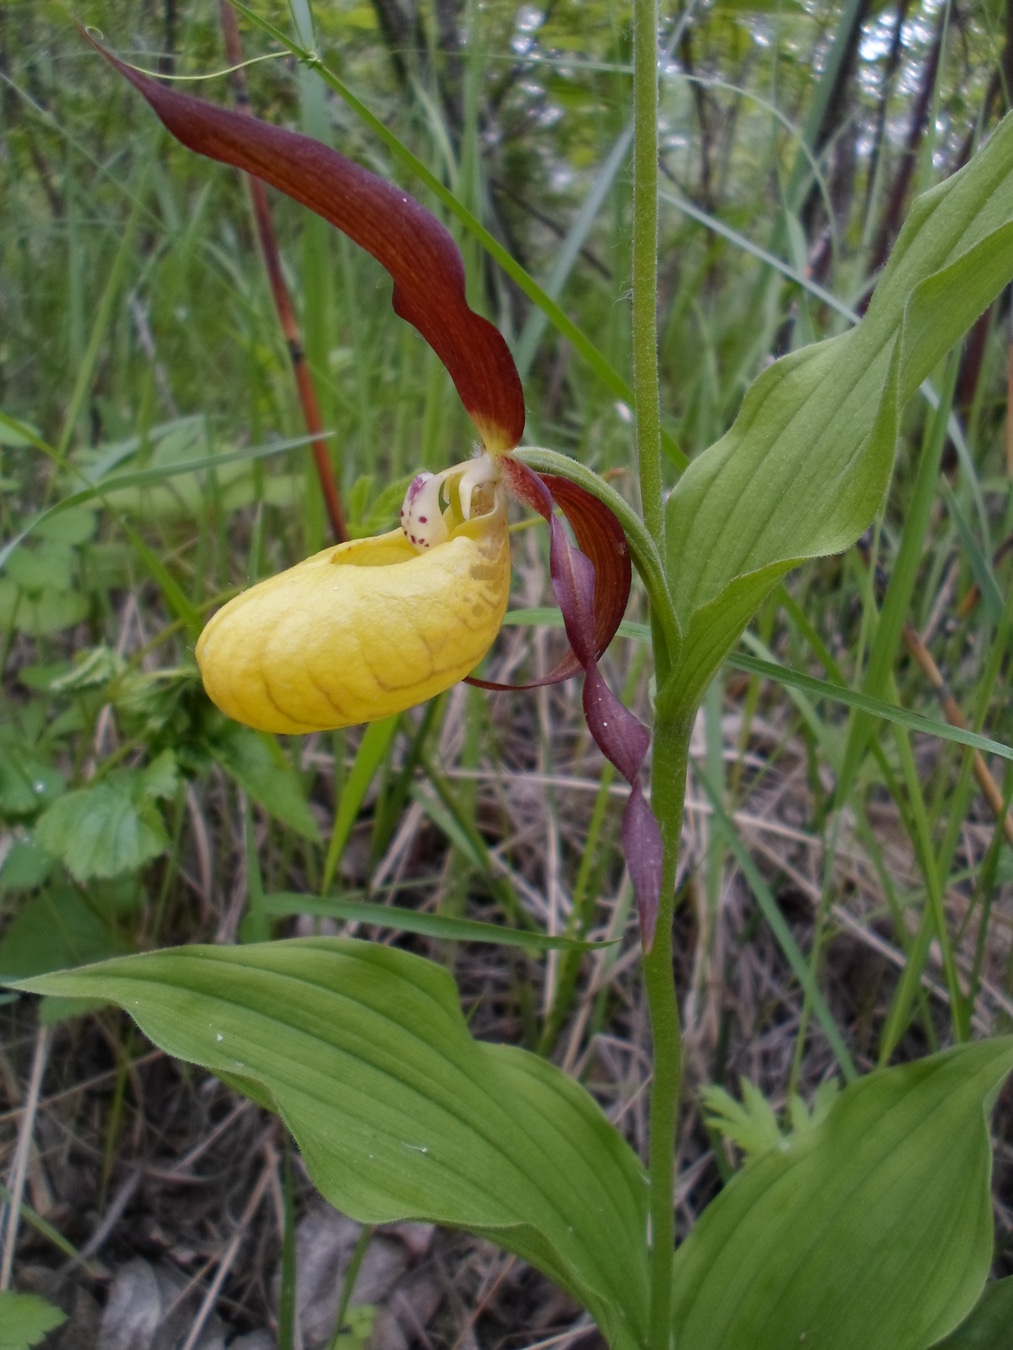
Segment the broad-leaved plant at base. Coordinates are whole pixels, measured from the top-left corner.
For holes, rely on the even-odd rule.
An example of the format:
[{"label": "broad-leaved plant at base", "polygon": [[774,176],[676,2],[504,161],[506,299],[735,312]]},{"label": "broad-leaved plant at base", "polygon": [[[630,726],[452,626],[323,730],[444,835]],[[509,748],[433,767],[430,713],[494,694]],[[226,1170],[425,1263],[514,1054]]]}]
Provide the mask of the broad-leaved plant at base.
[{"label": "broad-leaved plant at base", "polygon": [[[673,1160],[681,1075],[679,1023],[672,973],[672,919],[691,724],[709,683],[774,583],[800,561],[848,548],[874,518],[888,488],[901,409],[1013,274],[1013,121],[1008,117],[962,171],[916,201],[861,322],[846,334],[785,356],[755,380],[730,431],[691,463],[665,501],[662,492],[654,322],[656,262],[656,6],[637,0],[635,40],[634,338],[640,514],[586,468],[548,449],[521,446],[525,415],[521,385],[505,340],[465,302],[463,261],[447,229],[407,194],[311,139],[180,94],[104,53],[185,146],[258,176],[325,218],[378,259],[394,279],[393,308],[418,329],[444,363],[478,432],[474,453],[437,475],[420,468],[405,497],[398,529],[329,548],[237,596],[210,620],[195,651],[208,694],[230,718],[265,731],[298,733],[377,720],[420,703],[474,672],[505,616],[510,583],[509,498],[541,515],[550,532],[550,574],[572,650],[546,679],[582,677],[584,716],[598,747],[630,784],[621,837],[637,901],[654,1041],[649,1158],[642,1162],[584,1089],[533,1053],[472,1038],[448,971],[411,953],[358,940],[324,938],[152,952],[19,982],[23,990],[118,1003],[164,1051],[206,1068],[283,1117],[321,1194],[362,1223],[417,1217],[483,1234],[541,1269],[584,1306],[616,1350],[921,1350],[943,1339],[970,1346],[1009,1301],[1000,1285],[981,1298],[992,1256],[988,1112],[1013,1062],[1013,1038],[967,1044],[850,1082],[824,1110],[798,1113],[787,1136],[772,1126],[677,1251],[673,1244]],[[650,731],[611,692],[596,664],[623,618],[633,562],[650,601],[655,691]]]}]

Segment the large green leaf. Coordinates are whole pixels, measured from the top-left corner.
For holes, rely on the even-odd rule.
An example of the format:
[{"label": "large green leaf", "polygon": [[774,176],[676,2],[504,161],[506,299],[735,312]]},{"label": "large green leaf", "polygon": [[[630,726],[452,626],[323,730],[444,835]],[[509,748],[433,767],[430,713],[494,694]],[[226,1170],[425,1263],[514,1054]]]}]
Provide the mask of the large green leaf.
[{"label": "large green leaf", "polygon": [[487,1235],[542,1269],[590,1310],[613,1346],[626,1350],[643,1343],[647,1302],[646,1186],[635,1156],[589,1095],[557,1069],[526,1051],[474,1041],[465,1026],[453,981],[444,969],[403,951],[352,940],[312,939],[229,948],[191,947],[135,956],[21,982],[18,987],[36,992],[107,999],[124,1006],[150,1038],[171,1054],[203,1066],[275,1103],[298,1143],[314,1182],[329,1201],[361,1222],[382,1222],[412,1216]]},{"label": "large green leaf", "polygon": [[970,165],[915,203],[862,322],[845,334],[782,358],[753,384],[730,431],[692,463],[669,498],[666,517],[667,569],[675,607],[687,638],[682,661],[662,694],[662,703],[674,709],[692,707],[761,599],[784,572],[802,560],[848,547],[872,520],[889,483],[899,412],[927,375],[1013,275],[1013,119],[1007,118]]},{"label": "large green leaf", "polygon": [[678,1350],[782,1350],[807,1345],[831,1350],[921,1350],[956,1326],[975,1304],[988,1272],[993,1244],[990,1196],[991,1153],[984,1114],[1013,1063],[1013,1037],[963,1046],[907,1066],[877,1072],[844,1089],[824,1122],[750,1163],[714,1201],[676,1255],[674,1323]]}]

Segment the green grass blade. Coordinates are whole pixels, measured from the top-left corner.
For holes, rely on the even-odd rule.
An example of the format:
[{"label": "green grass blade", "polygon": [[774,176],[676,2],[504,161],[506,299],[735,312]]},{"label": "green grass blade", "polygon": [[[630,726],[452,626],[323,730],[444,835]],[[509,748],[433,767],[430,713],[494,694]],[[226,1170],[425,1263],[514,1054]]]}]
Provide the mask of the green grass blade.
[{"label": "green grass blade", "polygon": [[843,1074],[849,1081],[857,1077],[856,1067],[832,1014],[795,939],[775,899],[737,831],[734,822],[723,809],[719,790],[697,764],[695,772],[711,803],[715,819],[763,914],[812,1007]]},{"label": "green grass blade", "polygon": [[[901,541],[876,627],[862,686],[864,694],[881,699],[890,684],[910,608],[929,524],[959,368],[959,360],[952,356],[943,397],[932,421],[920,456],[911,499],[906,512]],[[856,713],[852,719],[844,760],[837,788],[837,803],[840,808],[847,796],[875,726],[874,720],[866,714]]]},{"label": "green grass blade", "polygon": [[[580,251],[627,155],[633,138],[632,122],[623,130],[604,161],[597,177],[560,247],[544,288],[545,296],[553,302],[557,302],[579,257]],[[515,360],[522,380],[527,377],[549,319],[547,310],[540,306],[530,311],[515,346]]]},{"label": "green grass blade", "polygon": [[[37,515],[0,548],[0,569],[4,566],[11,553],[45,522],[72,508],[93,501],[103,501],[106,496],[120,490],[150,485],[188,474],[210,471],[234,463],[266,459],[307,445],[312,438],[301,436],[271,444],[213,456],[205,456],[170,465],[156,466],[113,475],[77,492],[71,493]],[[32,435],[32,444],[62,464],[54,450],[39,438]],[[0,423],[13,427],[23,426],[0,413]],[[87,478],[84,472],[68,466],[77,476]]]},{"label": "green grass blade", "polygon": [[335,896],[314,897],[287,892],[266,896],[263,903],[265,912],[276,917],[304,914],[338,918],[400,932],[409,932],[448,941],[462,941],[528,948],[534,950],[565,950],[579,953],[611,946],[615,942],[593,942],[560,935],[552,936],[532,930],[520,930],[474,920],[452,918],[442,915]]},{"label": "green grass blade", "polygon": [[379,767],[387,754],[400,718],[396,715],[368,725],[364,732],[351,770],[345,782],[338,801],[333,829],[326,856],[321,891],[325,894],[330,888],[364,799]]},{"label": "green grass blade", "polygon": [[[737,652],[726,657],[724,663],[728,668],[759,676],[805,693],[818,700],[829,700],[905,729],[978,750],[985,755],[994,755],[1013,762],[1013,747],[980,734],[896,705],[833,681],[795,671],[776,662]],[[558,611],[543,606],[508,611],[503,626],[534,626],[563,627],[562,618]],[[617,631],[617,636],[645,643],[651,642],[649,625],[624,620]]]}]

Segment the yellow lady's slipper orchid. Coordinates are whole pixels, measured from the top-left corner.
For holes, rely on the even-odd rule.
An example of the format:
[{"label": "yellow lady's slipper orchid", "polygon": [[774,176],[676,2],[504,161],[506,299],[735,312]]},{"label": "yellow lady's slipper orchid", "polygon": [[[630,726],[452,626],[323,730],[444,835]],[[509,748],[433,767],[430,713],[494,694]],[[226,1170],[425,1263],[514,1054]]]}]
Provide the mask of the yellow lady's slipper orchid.
[{"label": "yellow lady's slipper orchid", "polygon": [[342,727],[379,719],[431,698],[466,677],[486,654],[501,626],[510,593],[510,558],[505,493],[494,460],[487,455],[437,476],[421,475],[411,485],[402,513],[401,529],[328,548],[237,596],[210,620],[195,651],[207,693],[221,710],[242,723],[270,732],[298,733]]},{"label": "yellow lady's slipper orchid", "polygon": [[[238,596],[211,619],[195,649],[208,695],[228,716],[266,731],[300,733],[378,719],[420,703],[469,675],[488,650],[503,618],[510,589],[506,491],[542,515],[550,531],[550,573],[572,649],[539,684],[584,672],[582,700],[588,726],[600,749],[631,784],[621,833],[637,899],[645,948],[651,948],[661,880],[662,841],[639,781],[650,733],[610,691],[596,663],[618,628],[630,589],[630,553],[619,521],[597,497],[565,478],[536,474],[511,453],[520,442],[525,420],[524,398],[516,366],[501,333],[467,304],[463,260],[450,232],[412,197],[329,148],[297,134],[178,93],[120,62],[88,38],[143,95],[173,135],[192,150],[254,174],[322,216],[373,255],[392,276],[395,312],[415,326],[445,365],[481,438],[482,454],[439,475],[421,474],[411,484],[401,514],[401,531],[332,547]],[[574,549],[553,510],[561,507],[578,539]]]}]

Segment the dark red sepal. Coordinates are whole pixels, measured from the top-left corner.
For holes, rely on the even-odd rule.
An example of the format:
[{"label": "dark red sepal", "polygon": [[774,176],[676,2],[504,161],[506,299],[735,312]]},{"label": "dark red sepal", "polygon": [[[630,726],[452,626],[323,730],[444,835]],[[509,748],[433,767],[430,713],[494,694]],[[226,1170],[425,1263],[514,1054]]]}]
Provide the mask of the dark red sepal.
[{"label": "dark red sepal", "polygon": [[517,370],[504,339],[494,325],[471,310],[465,298],[465,272],[460,252],[446,228],[411,196],[313,139],[180,93],[145,76],[116,58],[85,33],[91,44],[143,95],[170,133],[191,150],[252,173],[320,215],[374,256],[394,279],[393,306],[398,314],[416,327],[446,367],[487,448],[498,453],[514,448],[521,438],[525,417],[523,394]]},{"label": "dark red sepal", "polygon": [[[608,507],[584,488],[561,476],[529,473],[547,489],[570,523],[580,550],[592,562],[594,579],[594,660],[600,659],[611,643],[626,610],[632,582],[632,568],[628,543],[620,522]],[[547,675],[529,683],[506,684],[469,677],[468,682],[492,691],[523,690],[560,682],[581,673],[586,667],[571,647]],[[520,501],[544,515],[543,490],[533,488],[528,475],[514,473],[511,458],[504,458],[502,465],[509,489]]]},{"label": "dark red sepal", "polygon": [[[596,614],[596,570],[591,558],[571,545],[563,524],[555,514],[548,482],[515,457],[505,457],[502,468],[510,490],[542,515],[550,527],[550,575],[571,647],[570,656],[585,673],[582,700],[586,723],[601,752],[625,777],[633,789],[625,807],[622,828],[623,847],[635,893],[644,950],[649,951],[653,944],[661,887],[663,848],[659,826],[640,787],[640,773],[650,745],[650,733],[611,691],[597,665],[602,634]],[[621,617],[621,609],[608,635],[609,642]],[[598,556],[608,556],[599,548]]]},{"label": "dark red sepal", "polygon": [[584,488],[564,477],[555,475],[539,475],[572,528],[580,551],[591,560],[595,576],[595,659],[600,658],[610,645],[627,608],[632,582],[632,567],[626,535],[617,517],[605,504]]}]

